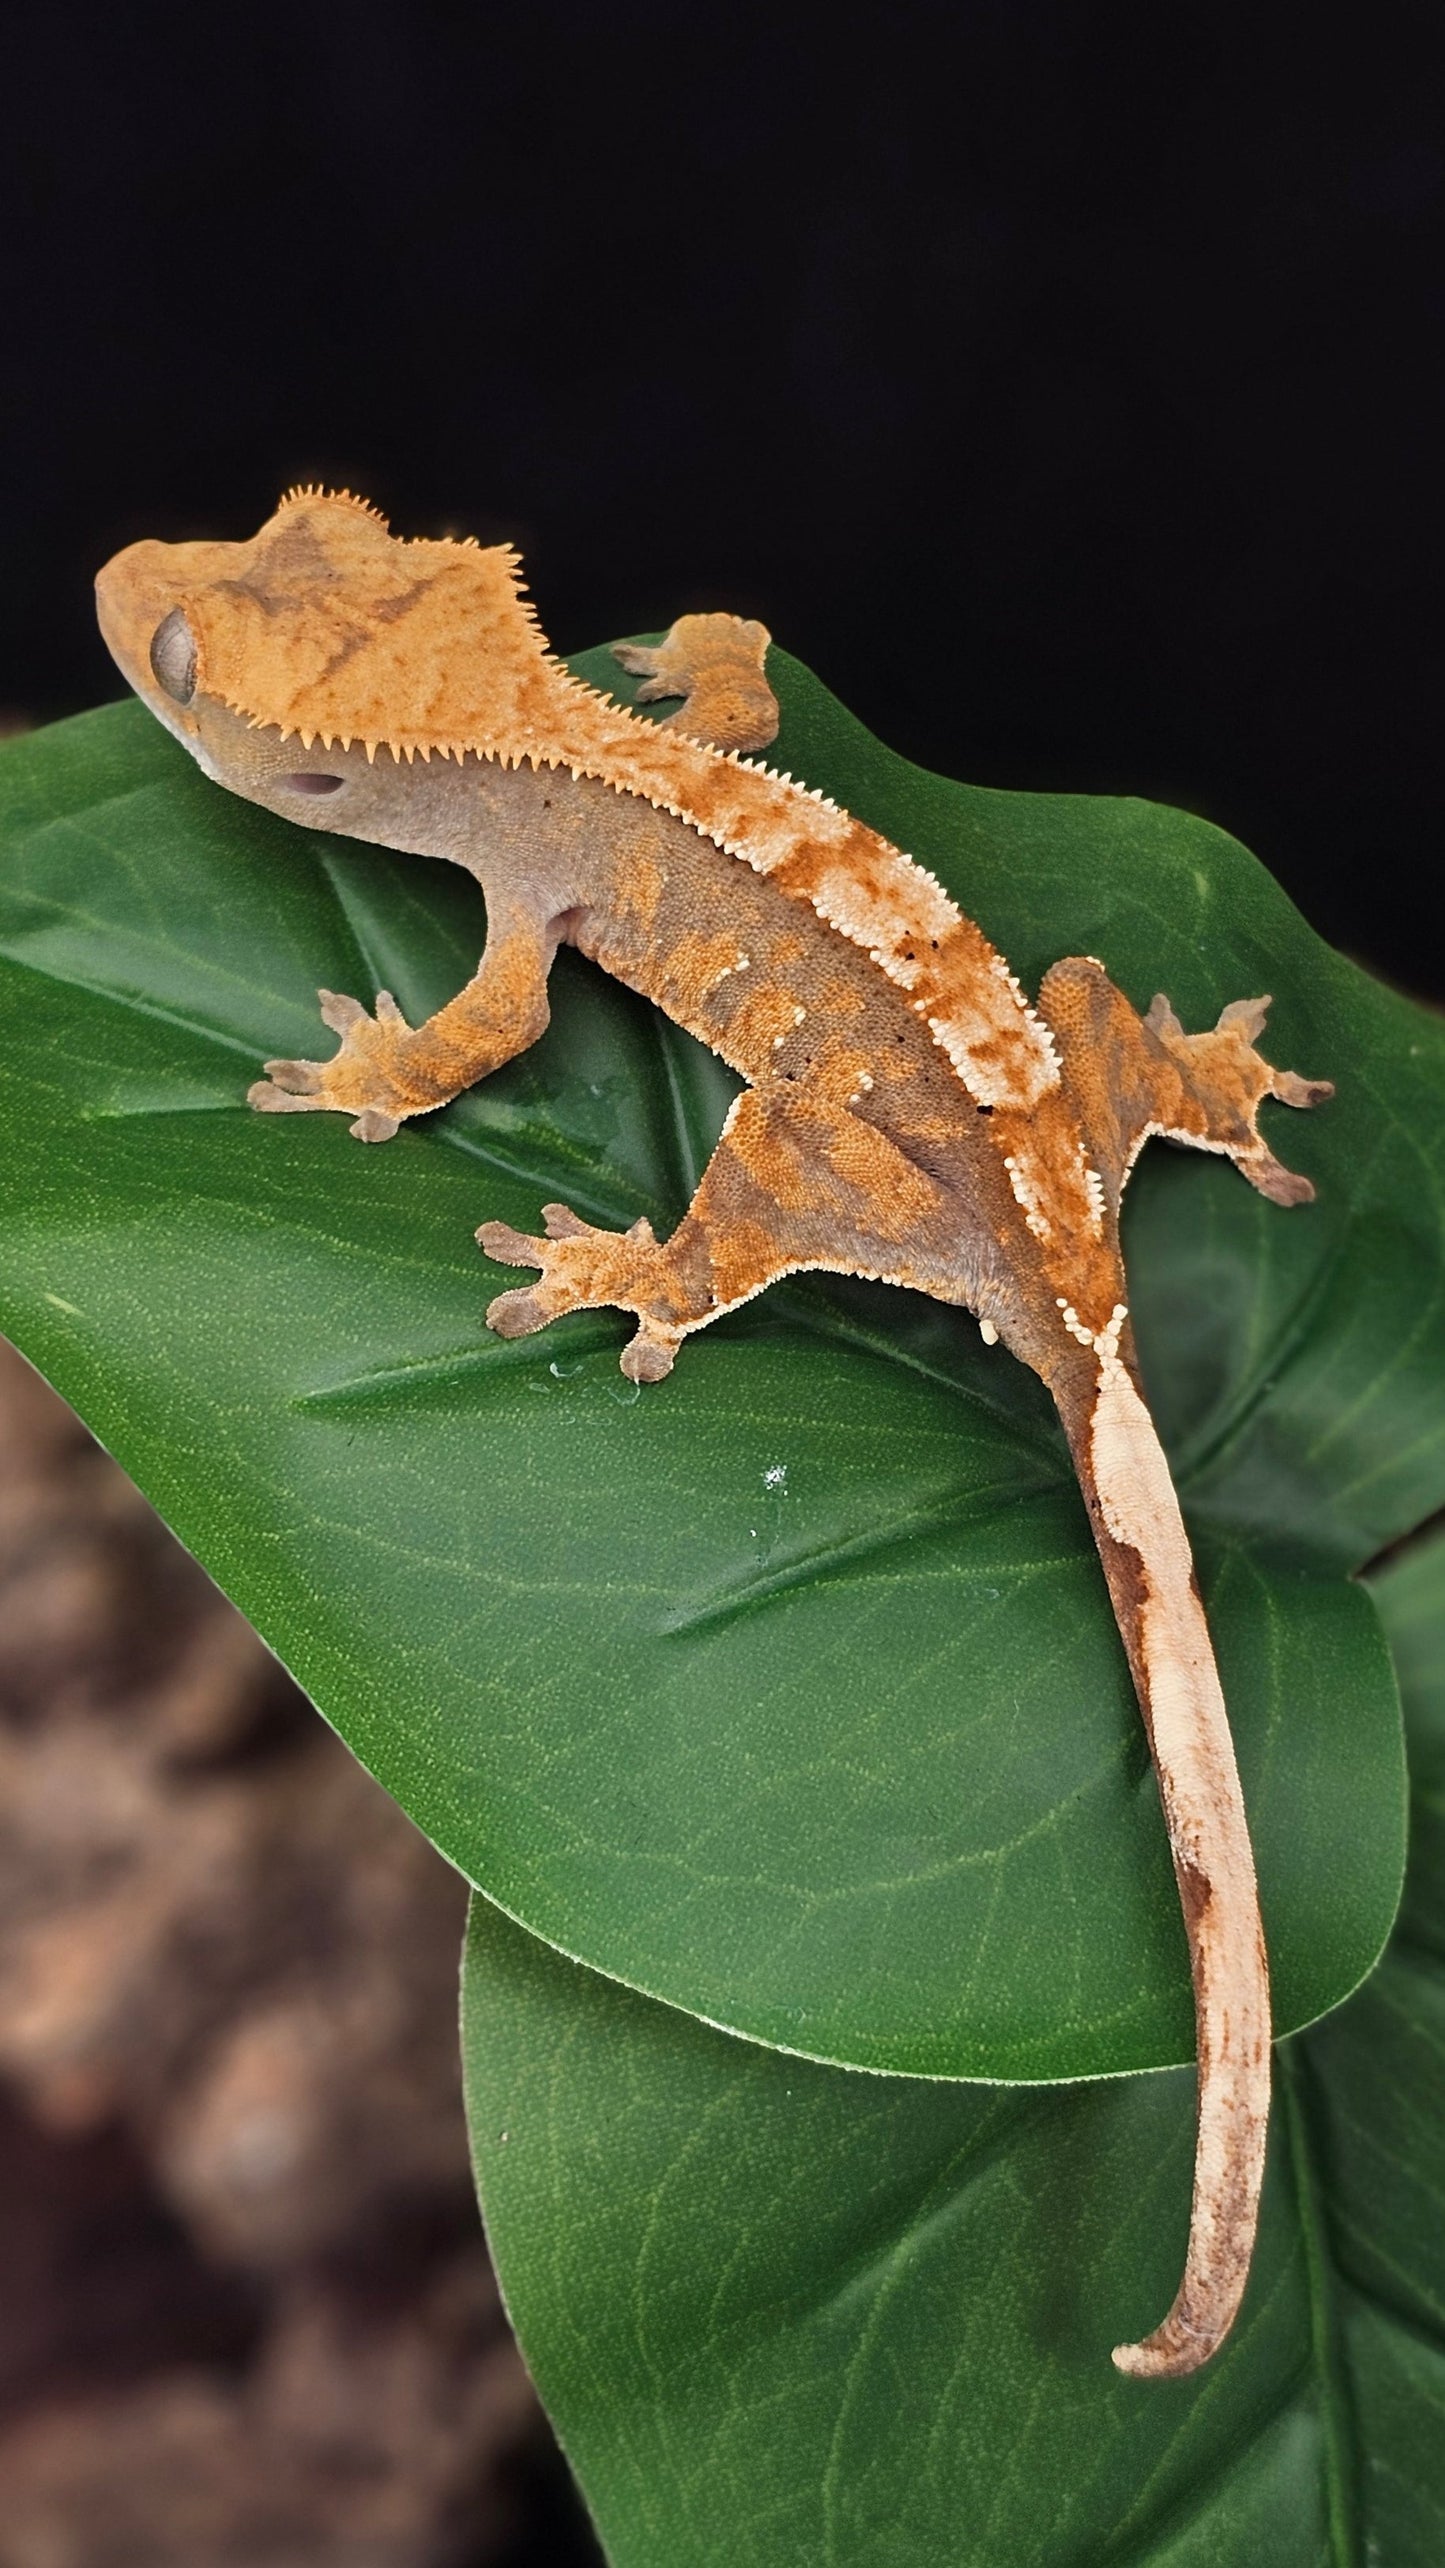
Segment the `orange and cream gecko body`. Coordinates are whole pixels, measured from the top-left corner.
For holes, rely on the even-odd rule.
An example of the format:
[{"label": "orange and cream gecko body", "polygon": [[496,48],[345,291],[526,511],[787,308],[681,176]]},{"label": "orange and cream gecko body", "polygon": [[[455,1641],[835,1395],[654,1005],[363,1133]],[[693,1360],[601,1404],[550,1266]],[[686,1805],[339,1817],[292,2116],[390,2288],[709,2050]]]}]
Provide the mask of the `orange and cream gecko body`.
[{"label": "orange and cream gecko body", "polygon": [[1067,1434],[1150,1739],[1189,1939],[1199,2041],[1197,2145],[1187,2267],[1171,2310],[1152,2334],[1113,2357],[1135,2375],[1183,2375],[1208,2358],[1232,2324],[1249,2267],[1262,2171],[1269,2089],[1270,2003],[1252,1856],[1228,1723],[1180,1510],[1138,1377],[1119,1240],[1119,1200],[1141,1144],[1155,1133],[1228,1155],[1262,1194],[1290,1206],[1313,1191],[1276,1161],[1256,1127],[1263,1099],[1313,1105],[1330,1087],[1270,1068],[1255,1049],[1267,1002],[1235,1001],[1210,1032],[1186,1036],[1163,998],[1141,1019],[1093,958],[1055,963],[1031,1006],[1002,958],[929,873],[826,797],[752,759],[776,732],[763,627],[726,616],[684,617],[656,652],[618,648],[653,697],[684,698],[664,723],[618,708],[549,655],[507,548],[394,539],[377,513],[349,495],[301,489],[248,542],[138,543],[113,559],[97,581],[101,628],[126,678],[212,778],[307,825],[464,864],[487,898],[487,946],[471,982],[427,1023],[412,1029],[385,992],[369,1014],[356,999],[322,993],[322,1016],[341,1041],[329,1062],[273,1061],[250,1101],[264,1112],[342,1111],[359,1139],[381,1142],[530,1046],[548,1023],[547,973],[559,942],[573,945],[715,1049],[746,1080],[682,1222],[660,1243],[645,1220],[612,1234],[547,1205],[540,1238],[487,1222],[478,1234],[490,1257],[540,1273],[490,1304],[491,1328],[515,1337],[579,1308],[616,1305],[637,1319],[622,1369],[648,1383],[670,1371],[682,1339],[788,1273],[819,1268],[889,1280],[966,1308],[1049,1386]]}]

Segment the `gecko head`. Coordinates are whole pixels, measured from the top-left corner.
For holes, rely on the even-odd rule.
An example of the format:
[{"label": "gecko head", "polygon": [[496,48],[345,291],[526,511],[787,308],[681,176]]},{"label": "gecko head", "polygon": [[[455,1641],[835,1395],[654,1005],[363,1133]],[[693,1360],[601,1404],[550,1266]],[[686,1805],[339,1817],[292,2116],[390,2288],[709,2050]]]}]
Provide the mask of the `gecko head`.
[{"label": "gecko head", "polygon": [[[467,540],[398,540],[374,507],[352,495],[307,488],[291,492],[248,541],[137,542],[113,557],[96,578],[97,610],[103,636],[128,683],[209,774],[240,792],[315,821],[329,751],[360,749],[368,762],[494,751],[545,725],[545,702],[561,681],[521,590],[517,557],[509,547],[482,548]],[[303,777],[289,805],[279,787]]]}]

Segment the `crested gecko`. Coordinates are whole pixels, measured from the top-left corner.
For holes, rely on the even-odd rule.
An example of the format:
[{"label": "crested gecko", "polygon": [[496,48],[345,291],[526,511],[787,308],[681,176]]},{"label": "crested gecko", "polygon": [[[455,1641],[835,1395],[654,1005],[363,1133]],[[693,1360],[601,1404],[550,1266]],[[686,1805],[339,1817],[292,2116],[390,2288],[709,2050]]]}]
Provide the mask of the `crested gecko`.
[{"label": "crested gecko", "polygon": [[1120,1199],[1140,1149],[1153,1134],[1223,1154],[1272,1202],[1296,1206],[1314,1190],[1275,1159],[1257,1126],[1262,1100],[1314,1106],[1332,1086],[1271,1067],[1255,1048],[1268,1000],[1230,1002],[1212,1030],[1188,1035],[1162,996],[1142,1019],[1093,957],[1056,961],[1031,1005],[1003,958],[925,869],[822,793],[758,760],[778,728],[762,625],[723,614],[683,616],[659,647],[615,646],[649,699],[682,699],[665,720],[644,719],[571,675],[547,649],[510,547],[394,538],[380,512],[348,492],[295,488],[251,540],[132,544],[97,579],[101,630],[127,681],[214,780],[309,826],[463,864],[486,895],[487,944],[471,981],[422,1026],[409,1026],[392,997],[319,996],[339,1048],[328,1061],[271,1060],[249,1101],[264,1113],[343,1112],[358,1140],[378,1144],[526,1049],[548,1024],[548,968],[568,942],[716,1050],[745,1080],[684,1218],[663,1242],[644,1218],[616,1234],[548,1204],[538,1237],[489,1221],[476,1234],[490,1258],[538,1272],[490,1303],[490,1328],[515,1338],[579,1308],[617,1305],[637,1322],[620,1364],[637,1383],[665,1377],[684,1338],[791,1272],[820,1268],[903,1284],[963,1308],[1043,1379],[1055,1402],[1075,1465],[1149,1738],[1190,1948],[1197,2030],[1196,2152],[1186,2265],[1172,2307],[1152,2333],[1113,2352],[1121,2371],[1154,2378],[1191,2373],[1219,2347],[1240,2305],[1256,2227],[1269,2091],[1270,2003],[1253,1859],[1228,1721],[1179,1505],[1140,1383],[1119,1240]]}]

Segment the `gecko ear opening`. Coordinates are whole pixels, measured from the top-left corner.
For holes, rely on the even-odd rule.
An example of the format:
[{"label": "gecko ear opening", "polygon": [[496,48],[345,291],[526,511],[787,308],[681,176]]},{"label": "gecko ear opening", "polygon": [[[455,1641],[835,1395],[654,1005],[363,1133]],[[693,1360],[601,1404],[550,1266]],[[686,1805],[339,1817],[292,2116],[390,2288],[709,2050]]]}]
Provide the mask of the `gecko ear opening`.
[{"label": "gecko ear opening", "polygon": [[183,610],[175,607],[159,624],[152,638],[149,655],[151,669],[158,685],[179,706],[188,708],[194,696],[197,676],[197,653],[195,639]]},{"label": "gecko ear opening", "polygon": [[305,771],[284,775],[279,781],[288,790],[305,795],[327,795],[341,788],[346,779],[337,775],[319,772]]}]

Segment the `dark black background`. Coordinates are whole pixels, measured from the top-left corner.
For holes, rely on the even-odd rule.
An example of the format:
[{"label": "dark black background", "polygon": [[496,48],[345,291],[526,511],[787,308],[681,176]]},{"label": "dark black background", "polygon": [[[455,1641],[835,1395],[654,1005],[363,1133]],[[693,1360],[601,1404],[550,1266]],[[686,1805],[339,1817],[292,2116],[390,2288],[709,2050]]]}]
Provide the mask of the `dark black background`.
[{"label": "dark black background", "polygon": [[760,615],[888,740],[932,765],[985,782],[1136,790],[1197,808],[1248,839],[1326,934],[1421,992],[1445,983],[1439,777],[1445,179],[1436,6],[1200,11],[1038,0],[834,11],[817,19],[785,6],[324,7],[307,0],[273,17],[200,8],[30,11],[11,20],[2,61],[0,702],[48,716],[117,691],[89,618],[90,573],[135,535],[248,534],[296,477],[359,485],[409,534],[459,528],[519,539],[551,638],[573,648],[717,603]]}]

